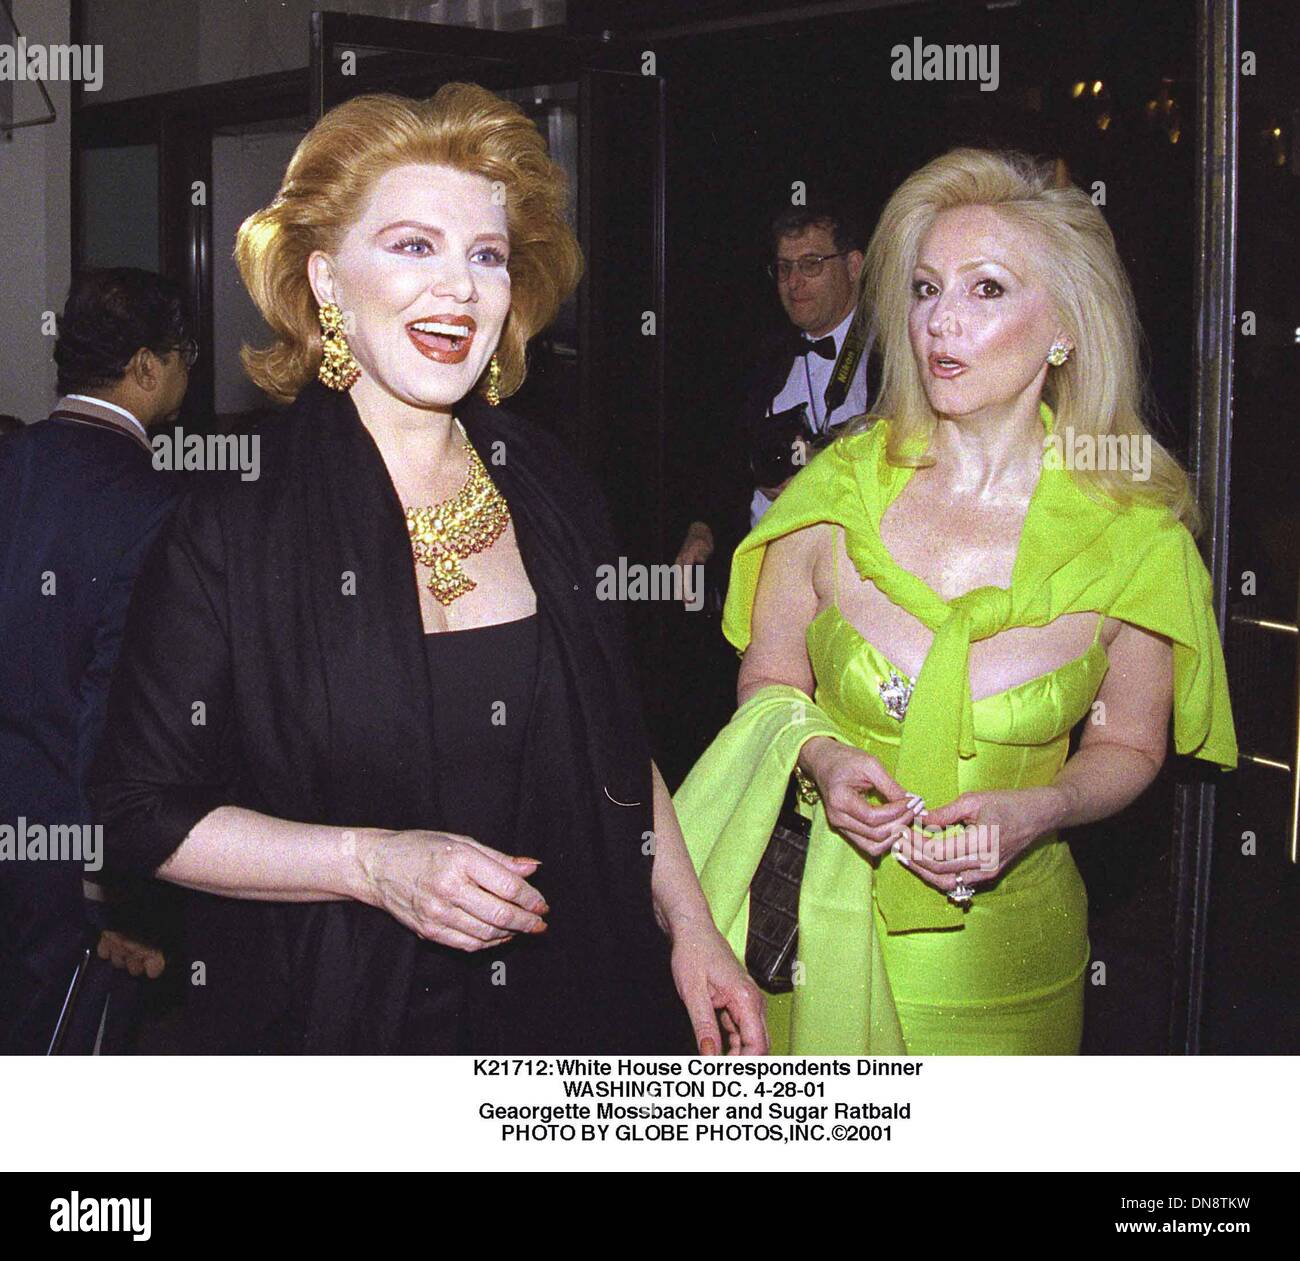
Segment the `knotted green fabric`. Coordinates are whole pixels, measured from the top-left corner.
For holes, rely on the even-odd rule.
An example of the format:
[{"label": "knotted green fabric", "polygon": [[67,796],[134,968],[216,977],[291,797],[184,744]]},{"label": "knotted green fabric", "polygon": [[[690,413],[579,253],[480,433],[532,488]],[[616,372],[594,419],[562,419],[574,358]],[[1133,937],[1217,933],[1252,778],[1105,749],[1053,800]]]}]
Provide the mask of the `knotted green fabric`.
[{"label": "knotted green fabric", "polygon": [[[885,457],[886,421],[866,432],[838,442],[819,454],[792,482],[736,550],[723,620],[724,634],[742,652],[750,642],[752,609],[766,545],[780,536],[823,521],[844,527],[847,552],[860,576],[933,630],[934,637],[906,709],[894,778],[909,792],[920,794],[933,810],[958,796],[958,760],[976,755],[968,663],[971,643],[1016,626],[1043,626],[1070,612],[1096,611],[1167,637],[1173,643],[1175,748],[1230,768],[1236,765],[1237,751],[1209,577],[1189,533],[1164,506],[1133,505],[1123,510],[1087,496],[1058,462],[1046,458],[1026,516],[1009,588],[981,587],[948,602],[893,560],[880,539],[880,518],[911,478],[914,469],[890,465]],[[884,863],[876,874],[874,897],[890,933],[961,927],[963,912],[940,893],[897,864]],[[1055,425],[1051,409],[1044,403],[1039,409],[1047,435]]]}]

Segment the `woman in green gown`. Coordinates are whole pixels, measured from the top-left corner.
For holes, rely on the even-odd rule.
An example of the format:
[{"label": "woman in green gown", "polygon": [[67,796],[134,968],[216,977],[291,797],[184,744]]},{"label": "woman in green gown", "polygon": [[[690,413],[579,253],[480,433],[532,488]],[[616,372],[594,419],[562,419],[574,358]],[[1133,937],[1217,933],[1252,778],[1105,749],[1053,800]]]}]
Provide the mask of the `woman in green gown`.
[{"label": "woman in green gown", "polygon": [[[1105,219],[1084,193],[1021,155],[955,149],[910,176],[889,201],[869,248],[861,301],[875,323],[883,360],[878,407],[799,473],[735,553],[723,629],[742,655],[738,710],[679,789],[674,804],[715,919],[738,955],[745,954],[749,887],[794,770],[798,771],[813,826],[801,891],[793,992],[767,999],[772,1049],[785,1053],[1077,1054],[1089,942],[1086,892],[1059,829],[1105,818],[1124,808],[1149,786],[1165,758],[1171,710],[1176,750],[1232,768],[1236,747],[1208,575],[1192,540],[1198,514],[1186,475],[1143,423],[1137,322],[1130,288]],[[1082,722],[1078,751],[1069,757],[1069,732]]]}]

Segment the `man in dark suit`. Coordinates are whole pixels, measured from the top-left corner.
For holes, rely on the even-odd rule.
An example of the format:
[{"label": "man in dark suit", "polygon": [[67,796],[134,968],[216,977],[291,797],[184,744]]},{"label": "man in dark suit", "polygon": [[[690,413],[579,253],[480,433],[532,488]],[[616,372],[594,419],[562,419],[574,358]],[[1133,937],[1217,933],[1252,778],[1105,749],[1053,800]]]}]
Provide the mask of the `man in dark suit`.
[{"label": "man in dark suit", "polygon": [[[182,293],[164,278],[132,268],[91,273],[74,284],[59,323],[54,353],[61,397],[49,417],[0,442],[0,723],[0,1053],[44,1053],[92,923],[82,887],[103,862],[84,788],[86,773],[102,734],[107,687],[116,659],[131,590],[148,548],[174,505],[175,479],[154,469],[147,429],[178,415],[196,350],[187,330]],[[162,961],[115,933],[101,937],[100,953],[121,966],[156,974]]]},{"label": "man in dark suit", "polygon": [[734,425],[701,485],[693,519],[677,556],[678,565],[705,563],[713,556],[717,584],[725,588],[731,553],[793,475],[787,468],[762,480],[763,452],[774,445],[778,451],[789,444],[785,425],[777,418],[800,406],[804,409],[804,437],[814,443],[833,426],[867,410],[866,349],[862,353],[846,390],[827,401],[827,389],[854,319],[858,280],[864,261],[864,229],[852,209],[832,200],[784,211],[771,224],[772,259],[768,267],[790,325],[765,341],[758,350]]}]

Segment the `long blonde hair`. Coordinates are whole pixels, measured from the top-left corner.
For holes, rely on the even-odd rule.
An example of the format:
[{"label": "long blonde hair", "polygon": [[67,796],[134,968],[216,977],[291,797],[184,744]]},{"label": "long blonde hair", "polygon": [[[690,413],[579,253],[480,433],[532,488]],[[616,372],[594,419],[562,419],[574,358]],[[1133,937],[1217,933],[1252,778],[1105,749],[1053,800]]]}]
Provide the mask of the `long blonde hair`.
[{"label": "long blonde hair", "polygon": [[871,413],[846,428],[846,437],[881,417],[889,420],[886,458],[893,464],[914,467],[934,462],[926,452],[938,419],[927,398],[908,335],[913,273],[922,240],[941,211],[962,207],[990,207],[1010,224],[1030,229],[1044,245],[1037,263],[1063,328],[1075,345],[1066,364],[1048,369],[1042,396],[1056,414],[1055,432],[1150,442],[1150,479],[1140,482],[1124,469],[1069,470],[1081,490],[1123,506],[1135,502],[1163,504],[1194,533],[1201,516],[1185,469],[1153,437],[1144,418],[1146,394],[1141,363],[1141,333],[1130,283],[1103,215],[1081,188],[1059,180],[1053,166],[1019,153],[957,148],[933,160],[909,176],[888,201],[869,244],[858,299],[866,304],[882,358],[882,383]]},{"label": "long blonde hair", "polygon": [[307,259],[314,250],[333,251],[361,210],[375,180],[389,169],[406,164],[438,164],[484,176],[504,186],[510,254],[511,305],[497,350],[501,371],[498,391],[503,397],[520,388],[526,371],[525,349],[529,339],[550,322],[577,284],[584,267],[580,247],[565,217],[568,193],[566,172],[548,156],[543,136],[518,106],[473,83],[447,83],[426,101],[384,94],[356,97],[327,112],[298,144],[274,202],[245,220],[238,233],[234,254],[245,285],[276,337],[267,349],[243,348],[240,359],[253,382],[278,401],[290,401],[317,372],[322,353],[317,307],[307,276]]}]

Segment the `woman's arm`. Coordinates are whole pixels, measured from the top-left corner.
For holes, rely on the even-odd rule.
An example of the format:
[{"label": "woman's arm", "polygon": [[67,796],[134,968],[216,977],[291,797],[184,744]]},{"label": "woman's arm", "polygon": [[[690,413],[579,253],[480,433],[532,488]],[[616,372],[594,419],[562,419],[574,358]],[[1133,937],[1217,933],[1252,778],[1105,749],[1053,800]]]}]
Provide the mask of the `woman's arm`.
[{"label": "woman's arm", "polygon": [[1154,780],[1166,757],[1173,692],[1173,660],[1171,643],[1163,637],[1125,622],[1107,650],[1110,666],[1094,704],[1093,713],[1085,725],[1078,750],[1064,766],[1053,784],[1059,802],[1053,827],[1078,826],[1114,815],[1135,800]]},{"label": "woman's arm", "polygon": [[654,853],[652,873],[652,895],[657,921],[673,943],[672,967],[675,984],[690,1017],[700,1054],[718,1054],[725,1048],[731,1054],[765,1054],[768,1049],[762,994],[737,960],[716,927],[690,859],[671,797],[656,764],[652,763],[654,814]]},{"label": "woman's arm", "polygon": [[1060,828],[1094,822],[1117,813],[1138,797],[1154,781],[1166,755],[1173,682],[1172,647],[1163,637],[1125,623],[1108,649],[1110,666],[1075,754],[1066,762],[1051,786],[964,793],[945,806],[930,811],[923,821],[927,827],[976,826],[996,827],[996,862],[986,866],[983,856],[966,856],[945,861],[927,857],[918,847],[905,843],[905,856],[916,875],[940,890],[951,893],[959,873],[970,884],[994,879],[1016,856],[1043,835]]},{"label": "woman's arm", "polygon": [[294,822],[227,804],[212,811],[197,823],[182,843],[157,869],[157,876],[172,883],[207,893],[248,899],[287,902],[315,902],[362,898],[366,882],[361,852],[388,834],[379,829],[354,829]]},{"label": "woman's arm", "polygon": [[671,796],[656,764],[651,763],[654,799],[654,855],[652,873],[652,894],[656,917],[662,930],[671,938],[678,931],[691,925],[706,925],[712,930],[714,922],[688,853]]},{"label": "woman's arm", "polygon": [[240,807],[222,806],[206,815],[157,871],[159,878],[204,892],[242,899],[284,902],[310,902],[354,899],[382,909],[421,936],[467,952],[502,943],[519,932],[545,932],[546,900],[525,878],[536,871],[538,861],[504,854],[467,837],[435,831],[394,832],[375,828],[348,828],[292,822]]},{"label": "woman's arm", "polygon": [[[813,579],[818,533],[817,527],[806,527],[771,541],[765,552],[751,617],[751,642],[740,665],[737,689],[738,705],[743,705],[755,692],[774,684],[794,686],[811,698],[815,691],[815,678],[807,647],[807,629],[816,614],[818,601]],[[811,763],[820,748],[837,744],[831,737],[817,736],[805,743],[799,754],[799,768],[809,775],[815,774]]]},{"label": "woman's arm", "polygon": [[[742,705],[761,688],[776,684],[793,686],[812,698],[817,684],[807,646],[807,629],[817,612],[818,598],[814,583],[814,570],[819,540],[823,546],[827,532],[811,525],[771,541],[764,554],[751,619],[752,640],[742,662],[738,682],[738,702]],[[910,824],[921,808],[886,771],[879,760],[850,744],[821,734],[810,738],[799,749],[798,766],[817,783],[830,827],[871,855],[888,848],[899,828]],[[885,800],[881,806],[869,805],[864,792],[874,788]]]},{"label": "woman's arm", "polygon": [[805,527],[771,541],[765,551],[751,616],[751,641],[740,665],[737,690],[738,705],[743,705],[758,689],[774,684],[792,685],[811,697],[815,690],[815,681],[806,641],[807,628],[816,614],[818,601],[813,579],[818,530],[814,527]]}]

